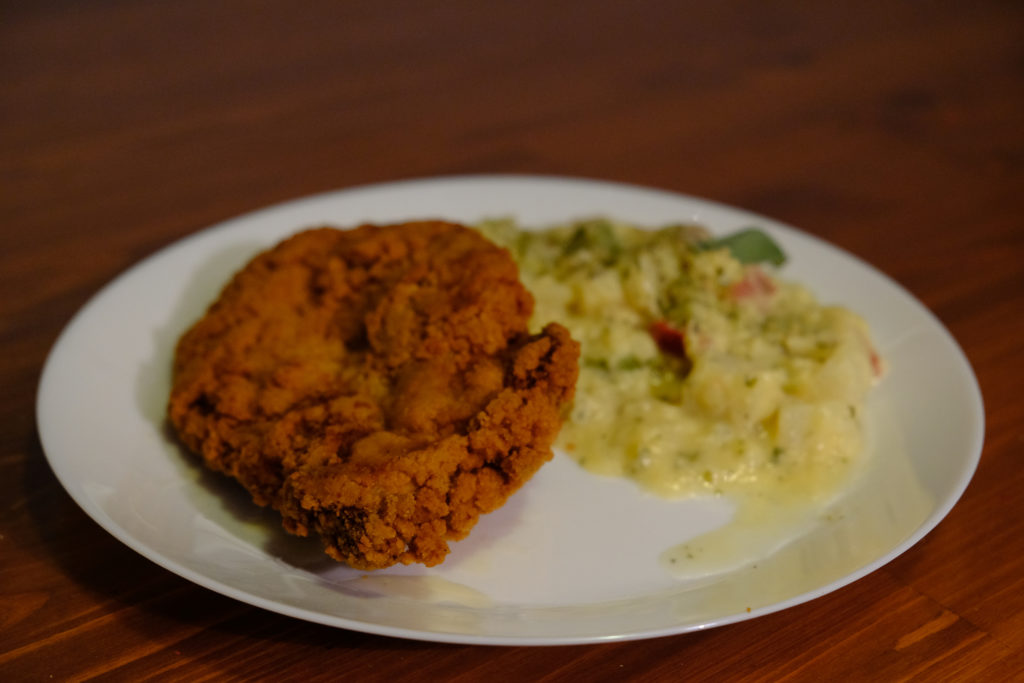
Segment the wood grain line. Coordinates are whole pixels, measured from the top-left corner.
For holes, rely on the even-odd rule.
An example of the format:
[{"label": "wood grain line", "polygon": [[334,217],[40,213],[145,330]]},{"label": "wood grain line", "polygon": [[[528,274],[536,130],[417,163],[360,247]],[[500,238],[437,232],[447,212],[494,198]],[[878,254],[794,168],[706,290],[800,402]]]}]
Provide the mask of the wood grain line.
[{"label": "wood grain line", "polygon": [[949,610],[945,610],[940,616],[924,624],[920,627],[909,633],[899,638],[894,647],[895,650],[902,650],[950,626],[959,620],[959,616]]}]

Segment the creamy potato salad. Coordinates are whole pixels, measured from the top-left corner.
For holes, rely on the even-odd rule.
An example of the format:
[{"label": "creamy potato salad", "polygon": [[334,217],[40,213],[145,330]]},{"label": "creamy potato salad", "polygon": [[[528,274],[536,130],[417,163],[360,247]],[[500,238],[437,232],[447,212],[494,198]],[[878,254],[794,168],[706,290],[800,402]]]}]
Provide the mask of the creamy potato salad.
[{"label": "creamy potato salad", "polygon": [[557,444],[593,473],[631,477],[652,492],[667,496],[773,489],[813,497],[830,493],[846,477],[863,453],[863,406],[866,395],[882,369],[863,319],[846,309],[819,304],[805,287],[778,279],[771,269],[785,258],[771,240],[755,229],[714,241],[700,227],[680,225],[650,231],[607,219],[592,219],[541,231],[523,231],[511,220],[489,220],[478,226],[485,235],[510,249],[520,265],[521,277],[536,299],[535,320],[560,320],[582,345],[580,374],[574,406]]}]

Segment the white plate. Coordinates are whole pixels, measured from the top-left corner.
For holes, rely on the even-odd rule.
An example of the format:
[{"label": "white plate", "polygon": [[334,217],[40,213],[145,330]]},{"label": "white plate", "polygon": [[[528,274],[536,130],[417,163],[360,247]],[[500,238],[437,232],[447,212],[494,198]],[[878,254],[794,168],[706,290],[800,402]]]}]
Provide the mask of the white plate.
[{"label": "white plate", "polygon": [[[548,177],[482,176],[417,180],[350,189],[286,203],[231,220],[180,241],[133,267],[106,287],[75,316],[53,348],[41,378],[36,412],[42,443],[53,470],[74,500],[108,532],[156,563],[200,585],[251,604],[310,621],[367,632],[436,641],[489,644],[563,644],[663,636],[740,621],[810,600],[858,579],[904,552],[943,519],[968,484],[980,455],[984,429],[981,396],[972,370],[954,340],[932,315],[897,284],[859,260],[812,237],[763,217],[683,195],[611,183]],[[587,475],[561,453],[502,509],[486,517],[439,568],[400,567],[367,574],[326,560],[315,540],[291,538],[281,531],[275,514],[256,508],[234,482],[206,472],[170,438],[163,422],[173,347],[180,334],[201,314],[231,273],[255,253],[303,227],[326,223],[340,226],[433,217],[470,222],[489,216],[512,215],[530,226],[601,214],[643,224],[696,221],[719,233],[755,224],[773,234],[791,258],[782,275],[809,284],[822,300],[845,305],[865,315],[892,370],[870,399],[872,460],[859,486],[793,538],[781,533],[734,569],[683,580],[672,576],[658,559],[667,548],[728,524],[733,509],[723,500],[664,501],[644,495],[630,483]]]}]

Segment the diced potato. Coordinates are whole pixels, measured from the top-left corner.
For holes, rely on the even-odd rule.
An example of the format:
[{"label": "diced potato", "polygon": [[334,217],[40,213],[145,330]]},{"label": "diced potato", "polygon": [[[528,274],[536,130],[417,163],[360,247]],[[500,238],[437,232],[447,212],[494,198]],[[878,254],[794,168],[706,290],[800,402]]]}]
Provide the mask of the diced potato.
[{"label": "diced potato", "polygon": [[[510,247],[519,260],[521,277],[535,297],[534,327],[539,328],[552,319],[564,323],[583,347],[575,405],[562,430],[559,443],[588,470],[605,475],[630,477],[654,493],[667,496],[746,489],[815,497],[832,490],[862,454],[862,404],[877,374],[867,327],[858,316],[841,308],[821,306],[806,288],[776,279],[769,269],[738,262],[727,249],[701,250],[692,241],[699,232],[677,227],[651,232],[608,220],[597,219],[540,232],[519,232],[508,220],[485,223],[484,234]],[[685,354],[660,349],[651,332],[662,328],[681,335]]]}]

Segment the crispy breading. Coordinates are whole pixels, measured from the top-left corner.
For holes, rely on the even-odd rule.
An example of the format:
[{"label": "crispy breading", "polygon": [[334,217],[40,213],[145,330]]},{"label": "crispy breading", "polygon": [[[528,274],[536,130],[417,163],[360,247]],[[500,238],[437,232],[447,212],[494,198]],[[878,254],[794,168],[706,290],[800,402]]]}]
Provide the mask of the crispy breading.
[{"label": "crispy breading", "polygon": [[182,442],[212,468],[236,478],[260,505],[270,505],[281,513],[285,530],[298,535],[319,534],[329,555],[360,569],[384,568],[397,562],[433,565],[445,559],[449,541],[464,537],[482,514],[495,510],[549,458],[563,410],[574,394],[579,348],[562,325],[550,324],[537,336],[526,332],[534,301],[520,282],[512,256],[466,227],[440,221],[363,227],[352,230],[321,228],[301,232],[258,256],[236,274],[204,316],[178,342],[168,416]]}]

